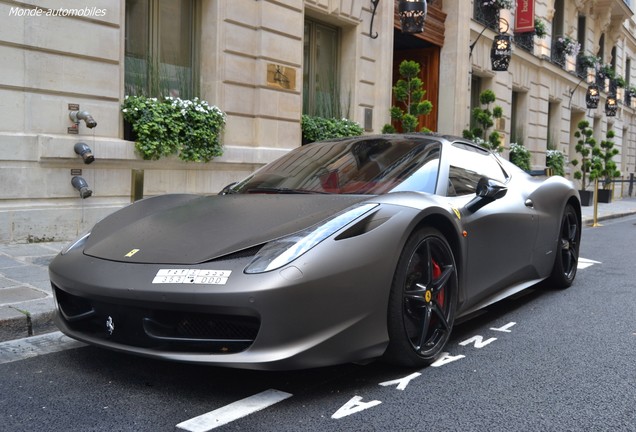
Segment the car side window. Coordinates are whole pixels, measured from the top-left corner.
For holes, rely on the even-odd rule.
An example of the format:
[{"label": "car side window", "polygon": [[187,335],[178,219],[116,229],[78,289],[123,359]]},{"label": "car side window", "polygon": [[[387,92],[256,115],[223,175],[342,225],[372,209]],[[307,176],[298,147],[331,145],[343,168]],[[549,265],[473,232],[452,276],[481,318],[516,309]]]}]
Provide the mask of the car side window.
[{"label": "car side window", "polygon": [[485,176],[503,183],[507,181],[507,175],[491,153],[478,147],[466,143],[456,142],[452,146],[452,156],[449,168],[449,180],[447,196],[459,196],[463,195],[474,194],[476,190],[477,184],[480,178]]}]

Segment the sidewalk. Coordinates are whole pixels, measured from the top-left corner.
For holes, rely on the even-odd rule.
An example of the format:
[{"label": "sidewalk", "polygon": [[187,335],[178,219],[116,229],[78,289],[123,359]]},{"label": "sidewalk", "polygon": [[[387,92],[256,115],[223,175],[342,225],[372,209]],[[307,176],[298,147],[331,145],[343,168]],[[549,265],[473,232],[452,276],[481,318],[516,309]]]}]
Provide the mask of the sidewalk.
[{"label": "sidewalk", "polygon": [[[66,242],[17,244],[0,244],[0,342],[55,331],[56,327],[53,323],[54,307],[47,266],[54,256],[65,246]],[[598,221],[636,214],[636,197],[621,199],[609,204],[598,204]],[[583,207],[582,213],[584,225],[592,225],[593,219],[594,207]]]}]

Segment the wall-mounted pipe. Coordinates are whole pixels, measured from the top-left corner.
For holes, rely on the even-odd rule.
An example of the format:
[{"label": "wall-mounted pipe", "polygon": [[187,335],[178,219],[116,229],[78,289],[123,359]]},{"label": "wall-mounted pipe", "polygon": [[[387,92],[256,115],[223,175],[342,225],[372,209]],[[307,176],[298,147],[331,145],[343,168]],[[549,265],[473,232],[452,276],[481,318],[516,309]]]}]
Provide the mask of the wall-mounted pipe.
[{"label": "wall-mounted pipe", "polygon": [[88,128],[95,128],[97,125],[97,123],[89,112],[85,111],[70,111],[69,114],[70,119],[75,123],[78,124],[80,120],[84,120]]},{"label": "wall-mounted pipe", "polygon": [[74,145],[74,149],[75,153],[82,157],[85,164],[89,164],[93,162],[95,158],[90,147],[86,144],[82,142],[79,142]]},{"label": "wall-mounted pipe", "polygon": [[89,188],[86,180],[79,176],[74,176],[71,181],[71,185],[77,190],[78,190],[81,198],[83,199],[87,198],[91,196],[93,192]]}]

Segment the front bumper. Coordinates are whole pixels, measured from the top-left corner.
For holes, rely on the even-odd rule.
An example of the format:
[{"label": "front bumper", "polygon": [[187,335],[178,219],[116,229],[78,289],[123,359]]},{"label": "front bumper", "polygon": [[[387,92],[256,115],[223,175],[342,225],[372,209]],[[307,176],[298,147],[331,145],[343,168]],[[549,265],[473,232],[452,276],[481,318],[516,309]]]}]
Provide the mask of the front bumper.
[{"label": "front bumper", "polygon": [[363,256],[356,256],[360,239],[353,240],[325,241],[293,263],[276,271],[251,275],[242,273],[252,257],[220,260],[188,267],[192,269],[233,271],[224,285],[152,283],[160,269],[185,267],[181,266],[138,264],[109,261],[87,256],[78,250],[56,257],[50,267],[50,276],[57,305],[56,324],[67,336],[101,347],[144,356],[176,361],[255,369],[292,369],[316,367],[368,359],[381,356],[388,342],[386,319],[388,296],[398,254],[386,253],[393,242],[397,248],[400,238],[384,238],[386,248],[378,248],[370,235]]}]

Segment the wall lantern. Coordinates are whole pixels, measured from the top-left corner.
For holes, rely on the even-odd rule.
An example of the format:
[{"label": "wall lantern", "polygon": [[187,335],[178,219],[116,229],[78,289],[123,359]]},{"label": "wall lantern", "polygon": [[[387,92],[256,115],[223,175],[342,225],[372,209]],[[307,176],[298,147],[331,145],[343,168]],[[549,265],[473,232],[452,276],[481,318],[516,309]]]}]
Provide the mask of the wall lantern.
[{"label": "wall lantern", "polygon": [[596,109],[599,103],[600,97],[598,86],[593,84],[588,87],[586,94],[586,107],[589,109]]},{"label": "wall lantern", "polygon": [[[501,10],[497,10],[497,21],[499,33],[494,36],[490,54],[492,70],[495,71],[507,71],[512,57],[512,36],[508,32],[510,28],[509,19],[509,13],[502,17]],[[489,22],[483,29],[469,47],[469,59],[472,58],[472,54],[475,47],[484,32],[494,24],[494,22]],[[485,6],[488,2],[484,2]]]},{"label": "wall lantern", "polygon": [[[424,29],[425,20],[427,12],[427,5],[426,0],[400,0],[398,6],[398,14],[400,18],[402,32],[407,34],[422,33]],[[369,32],[369,36],[373,39],[378,38],[378,33],[373,31],[373,24],[378,5],[380,0],[370,0],[372,8]]]},{"label": "wall lantern", "polygon": [[494,71],[507,71],[512,55],[512,43],[511,36],[507,34],[497,34],[494,38],[490,54],[492,69]]},{"label": "wall lantern", "polygon": [[398,11],[401,24],[402,32],[410,34],[417,33],[422,33],[424,30],[425,20],[427,12],[427,4],[425,0],[399,0]]},{"label": "wall lantern", "polygon": [[612,94],[611,94],[607,96],[607,97],[605,105],[605,112],[606,116],[611,117],[612,117],[616,116],[617,110],[617,102],[616,95]]}]

